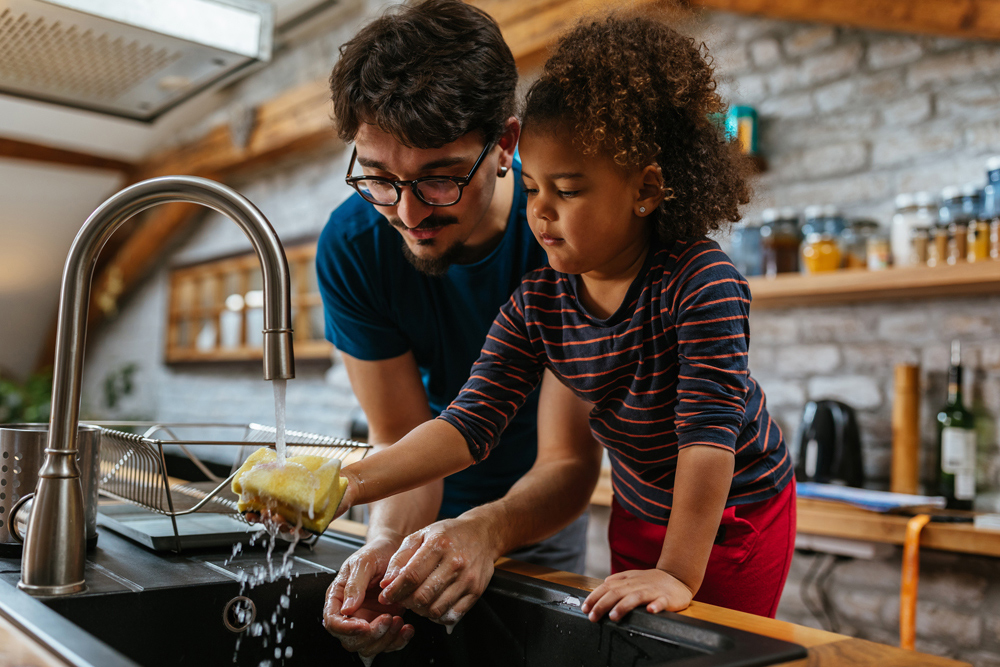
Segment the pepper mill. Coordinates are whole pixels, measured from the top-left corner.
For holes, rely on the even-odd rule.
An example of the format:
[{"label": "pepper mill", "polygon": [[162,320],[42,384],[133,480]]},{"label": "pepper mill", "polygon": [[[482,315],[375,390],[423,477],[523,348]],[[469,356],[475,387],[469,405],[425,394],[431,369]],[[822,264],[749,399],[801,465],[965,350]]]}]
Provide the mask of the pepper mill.
[{"label": "pepper mill", "polygon": [[920,388],[919,377],[919,366],[910,364],[896,364],[894,373],[895,391],[892,413],[892,453],[890,489],[894,493],[919,494],[919,448],[920,444],[919,421]]}]

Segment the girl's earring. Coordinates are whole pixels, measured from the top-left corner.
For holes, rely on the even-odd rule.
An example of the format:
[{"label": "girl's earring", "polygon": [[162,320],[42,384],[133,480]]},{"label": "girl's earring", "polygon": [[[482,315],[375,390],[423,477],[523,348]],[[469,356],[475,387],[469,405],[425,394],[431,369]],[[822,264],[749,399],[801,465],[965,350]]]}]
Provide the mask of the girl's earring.
[{"label": "girl's earring", "polygon": [[639,212],[641,213],[645,213],[646,209],[645,207],[640,207]]},{"label": "girl's earring", "polygon": [[509,170],[509,168],[505,166],[501,166],[498,171],[497,175],[501,178],[505,177]]}]

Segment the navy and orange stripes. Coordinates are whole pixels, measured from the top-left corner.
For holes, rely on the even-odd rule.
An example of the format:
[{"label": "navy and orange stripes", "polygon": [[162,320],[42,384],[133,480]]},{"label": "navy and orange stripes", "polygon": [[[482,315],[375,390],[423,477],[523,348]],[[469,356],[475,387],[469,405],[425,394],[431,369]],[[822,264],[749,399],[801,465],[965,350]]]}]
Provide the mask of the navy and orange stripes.
[{"label": "navy and orange stripes", "polygon": [[734,452],[737,460],[728,505],[751,503],[776,495],[792,477],[792,465],[780,431],[766,410],[764,394],[747,370],[750,296],[748,286],[715,242],[705,239],[653,248],[618,312],[606,320],[593,319],[576,300],[577,277],[559,273],[548,267],[529,273],[498,315],[468,382],[442,417],[462,432],[476,461],[486,458],[513,414],[539,382],[547,366],[572,390],[595,406],[590,415],[592,433],[608,449],[612,467],[612,483],[618,501],[638,518],[666,525],[670,510],[678,450],[690,446],[716,446]]}]

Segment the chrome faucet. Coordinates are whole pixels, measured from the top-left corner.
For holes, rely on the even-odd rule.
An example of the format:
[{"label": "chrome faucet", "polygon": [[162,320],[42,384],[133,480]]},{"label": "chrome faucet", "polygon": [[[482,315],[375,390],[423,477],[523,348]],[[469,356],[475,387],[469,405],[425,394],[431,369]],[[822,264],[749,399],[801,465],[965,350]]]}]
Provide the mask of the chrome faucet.
[{"label": "chrome faucet", "polygon": [[294,378],[289,275],[285,253],[271,225],[254,205],[229,187],[207,179],[185,176],[168,176],[143,181],[118,192],[97,208],[84,224],[72,243],[64,268],[58,315],[51,411],[45,459],[36,488],[22,558],[20,589],[37,596],[63,595],[85,591],[85,528],[84,503],[77,459],[77,439],[85,338],[93,270],[101,248],[119,226],[143,210],[168,202],[200,203],[232,219],[249,238],[262,266],[264,299],[264,380]]}]

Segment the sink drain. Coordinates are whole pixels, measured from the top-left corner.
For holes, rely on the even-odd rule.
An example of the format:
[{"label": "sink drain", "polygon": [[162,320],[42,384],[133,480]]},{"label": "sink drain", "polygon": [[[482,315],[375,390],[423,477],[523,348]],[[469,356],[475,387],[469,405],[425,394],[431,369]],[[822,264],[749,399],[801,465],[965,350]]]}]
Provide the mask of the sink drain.
[{"label": "sink drain", "polygon": [[226,605],[223,611],[223,622],[227,629],[234,633],[240,633],[245,631],[249,627],[256,617],[256,607],[252,600],[244,596],[237,596],[230,600]]}]

